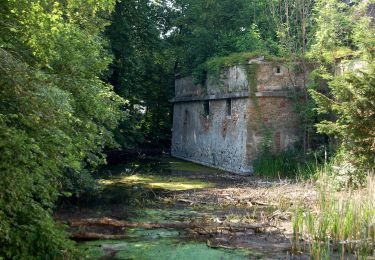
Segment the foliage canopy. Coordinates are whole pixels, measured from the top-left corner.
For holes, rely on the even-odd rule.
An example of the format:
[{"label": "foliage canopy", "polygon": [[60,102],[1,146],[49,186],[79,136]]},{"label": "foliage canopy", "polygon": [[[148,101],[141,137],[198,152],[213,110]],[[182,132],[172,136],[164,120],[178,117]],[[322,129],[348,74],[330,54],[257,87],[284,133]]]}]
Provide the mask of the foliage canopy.
[{"label": "foliage canopy", "polygon": [[0,18],[0,98],[0,162],[1,168],[0,189],[0,255],[6,258],[55,257],[69,256],[70,252],[65,233],[57,228],[50,215],[54,203],[60,192],[64,190],[63,184],[66,179],[79,178],[83,169],[96,167],[104,161],[101,151],[105,146],[113,145],[111,129],[115,128],[121,115],[119,108],[122,99],[114,94],[111,87],[99,79],[106,69],[111,60],[103,47],[105,42],[100,35],[107,22],[106,18],[113,7],[114,1],[51,1],[9,1],[1,1]]}]

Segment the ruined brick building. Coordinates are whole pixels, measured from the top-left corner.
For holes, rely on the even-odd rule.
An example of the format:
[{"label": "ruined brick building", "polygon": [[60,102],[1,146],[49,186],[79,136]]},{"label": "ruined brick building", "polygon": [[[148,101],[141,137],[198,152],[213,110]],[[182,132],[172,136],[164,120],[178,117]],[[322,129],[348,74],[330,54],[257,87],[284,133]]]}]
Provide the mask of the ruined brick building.
[{"label": "ruined brick building", "polygon": [[305,86],[308,72],[301,64],[278,61],[269,61],[259,57],[249,60],[246,64],[233,66],[225,69],[215,75],[209,73],[205,85],[195,84],[192,77],[176,77],[175,84],[175,97],[172,101],[174,105],[172,145],[172,156],[237,173],[251,173],[253,160],[260,154],[262,145],[267,141],[271,143],[271,148],[274,153],[284,150],[293,145],[301,136],[299,119],[295,111],[294,101],[301,98],[301,88]]}]

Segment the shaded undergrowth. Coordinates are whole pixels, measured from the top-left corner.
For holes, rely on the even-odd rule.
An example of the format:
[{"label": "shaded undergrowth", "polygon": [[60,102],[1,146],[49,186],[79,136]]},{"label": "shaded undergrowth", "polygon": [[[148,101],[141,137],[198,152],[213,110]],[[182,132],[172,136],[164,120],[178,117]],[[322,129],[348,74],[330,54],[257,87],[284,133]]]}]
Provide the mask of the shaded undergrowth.
[{"label": "shaded undergrowth", "polygon": [[318,160],[316,156],[313,158],[305,158],[301,157],[301,152],[297,150],[291,149],[290,150],[282,151],[277,154],[274,154],[268,151],[263,152],[257,159],[253,161],[254,172],[261,177],[266,177],[275,178],[286,177],[295,179],[299,180],[314,179],[316,178],[316,174],[319,170],[323,169],[324,165]]}]

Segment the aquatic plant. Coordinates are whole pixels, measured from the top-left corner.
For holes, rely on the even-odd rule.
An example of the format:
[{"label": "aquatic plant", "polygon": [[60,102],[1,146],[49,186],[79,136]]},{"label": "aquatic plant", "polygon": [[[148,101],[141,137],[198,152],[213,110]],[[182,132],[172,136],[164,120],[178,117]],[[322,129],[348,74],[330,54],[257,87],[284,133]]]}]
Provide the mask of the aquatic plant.
[{"label": "aquatic plant", "polygon": [[375,176],[369,176],[366,189],[352,191],[354,190],[337,191],[332,183],[329,179],[325,171],[322,171],[318,182],[319,199],[316,210],[306,209],[299,207],[296,209],[293,220],[293,248],[296,252],[302,250],[301,240],[307,242],[312,259],[328,259],[334,254],[339,254],[342,260],[349,255],[364,259],[374,254],[375,244],[375,192],[372,188],[375,184]]}]

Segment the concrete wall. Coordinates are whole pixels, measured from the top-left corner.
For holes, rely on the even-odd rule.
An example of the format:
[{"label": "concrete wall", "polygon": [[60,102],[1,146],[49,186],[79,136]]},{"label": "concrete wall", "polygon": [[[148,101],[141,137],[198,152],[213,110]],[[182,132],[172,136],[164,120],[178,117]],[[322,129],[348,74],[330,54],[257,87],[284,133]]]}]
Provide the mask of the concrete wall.
[{"label": "concrete wall", "polygon": [[265,133],[264,125],[271,134],[272,152],[277,153],[290,147],[297,141],[300,135],[298,118],[294,111],[293,104],[289,98],[277,97],[260,97],[257,105],[249,98],[232,99],[232,114],[230,117],[226,115],[226,100],[214,100],[210,101],[210,116],[204,116],[203,101],[197,102],[188,102],[176,103],[174,106],[174,112],[172,142],[172,156],[182,158],[233,172],[242,173],[252,172],[252,161],[258,157],[261,150],[261,146]]},{"label": "concrete wall", "polygon": [[246,113],[248,105],[252,102],[247,98],[242,98],[238,99],[232,99],[232,114],[230,117],[226,115],[226,100],[216,100],[210,101],[210,116],[204,116],[203,101],[199,102],[178,103],[174,104],[174,110],[172,144],[172,156],[186,159],[233,172],[244,173],[252,170],[246,155],[247,122],[248,116]]}]

